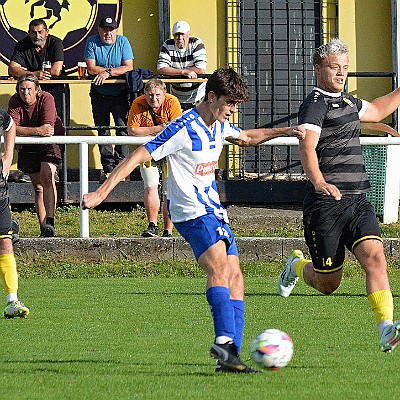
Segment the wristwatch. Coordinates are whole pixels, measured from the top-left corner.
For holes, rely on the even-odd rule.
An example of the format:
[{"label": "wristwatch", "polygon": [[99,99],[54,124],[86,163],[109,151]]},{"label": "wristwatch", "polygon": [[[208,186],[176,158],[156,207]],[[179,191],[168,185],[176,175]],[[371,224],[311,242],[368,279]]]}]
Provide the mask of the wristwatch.
[{"label": "wristwatch", "polygon": [[111,78],[111,68],[107,68],[106,71],[109,75]]}]

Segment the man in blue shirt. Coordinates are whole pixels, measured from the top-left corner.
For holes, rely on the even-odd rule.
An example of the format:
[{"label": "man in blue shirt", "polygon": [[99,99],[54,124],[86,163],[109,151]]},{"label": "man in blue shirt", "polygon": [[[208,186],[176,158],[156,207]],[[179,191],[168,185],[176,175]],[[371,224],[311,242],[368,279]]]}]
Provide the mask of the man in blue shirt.
[{"label": "man in blue shirt", "polygon": [[[103,85],[106,79],[119,77],[129,71],[133,70],[133,61],[134,57],[130,43],[126,37],[118,34],[118,26],[116,20],[111,17],[103,17],[100,21],[98,29],[99,34],[88,38],[85,50],[85,59],[89,75],[93,76],[93,82],[90,93],[93,117],[96,126],[110,126],[110,114],[112,114],[115,126],[125,126],[129,109],[129,105],[125,85],[123,84],[115,84]],[[129,152],[128,145],[116,145],[114,148],[110,145],[99,145],[103,170],[99,181],[104,181],[113,170],[117,164],[127,156]],[[99,129],[97,133],[101,136],[109,136],[111,132],[107,129]],[[127,134],[126,130],[118,129],[115,134],[123,136]]]}]

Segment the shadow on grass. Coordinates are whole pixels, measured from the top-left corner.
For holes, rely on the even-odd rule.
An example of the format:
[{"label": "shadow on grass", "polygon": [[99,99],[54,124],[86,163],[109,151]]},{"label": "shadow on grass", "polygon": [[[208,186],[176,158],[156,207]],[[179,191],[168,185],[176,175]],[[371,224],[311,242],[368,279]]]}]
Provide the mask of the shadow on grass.
[{"label": "shadow on grass", "polygon": [[[321,293],[315,292],[313,293],[291,293],[290,297],[348,297],[366,297],[366,293],[357,293],[359,294],[351,293],[334,293],[330,295],[325,295]],[[152,292],[128,292],[125,294],[136,295],[151,295],[170,296],[174,295],[185,296],[205,296],[205,292]],[[245,297],[262,296],[281,297],[278,293],[268,292],[251,292],[245,294]],[[400,296],[393,293],[393,298],[397,298]]]},{"label": "shadow on grass", "polygon": [[[169,363],[162,365],[158,362],[124,362],[112,360],[90,360],[86,359],[62,360],[39,359],[37,360],[7,360],[1,361],[5,364],[13,365],[14,364],[18,365],[18,369],[19,373],[39,372],[58,373],[66,373],[65,369],[57,368],[57,365],[63,366],[66,365],[86,365],[84,364],[119,366],[125,369],[127,365],[134,370],[135,375],[142,374],[140,375],[163,376],[163,377],[170,376],[214,376],[216,375],[214,371],[215,365],[207,363],[182,363],[178,362],[174,363]],[[10,373],[10,366],[7,368],[0,368],[0,373],[5,374]],[[205,367],[210,368],[210,372],[202,372],[194,370],[197,368],[203,368]],[[34,365],[29,370],[25,367],[25,372],[21,366],[25,364]],[[141,367],[151,367],[153,370],[140,370]],[[50,367],[39,367],[40,364],[48,364]],[[176,368],[180,368],[180,370],[168,370],[168,367]],[[78,370],[69,371],[67,372],[77,374]],[[155,372],[154,369],[159,369],[159,372]],[[50,364],[55,367],[51,369]]]}]

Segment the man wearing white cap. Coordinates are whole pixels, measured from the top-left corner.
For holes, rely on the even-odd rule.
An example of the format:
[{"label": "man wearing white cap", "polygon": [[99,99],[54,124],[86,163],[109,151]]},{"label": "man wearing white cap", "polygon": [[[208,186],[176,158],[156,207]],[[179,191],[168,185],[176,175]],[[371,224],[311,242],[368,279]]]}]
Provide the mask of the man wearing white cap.
[{"label": "man wearing white cap", "polygon": [[[173,39],[169,39],[164,42],[159,55],[157,66],[158,73],[162,75],[177,76],[185,77],[189,79],[196,79],[199,74],[204,74],[207,66],[207,56],[205,46],[201,39],[194,37],[190,37],[190,25],[185,21],[181,20],[174,23],[172,31],[173,35]],[[188,109],[193,107],[195,103],[199,101],[204,97],[205,89],[205,83],[184,83],[180,84],[172,84],[171,93],[177,97],[181,103],[183,109]]]}]

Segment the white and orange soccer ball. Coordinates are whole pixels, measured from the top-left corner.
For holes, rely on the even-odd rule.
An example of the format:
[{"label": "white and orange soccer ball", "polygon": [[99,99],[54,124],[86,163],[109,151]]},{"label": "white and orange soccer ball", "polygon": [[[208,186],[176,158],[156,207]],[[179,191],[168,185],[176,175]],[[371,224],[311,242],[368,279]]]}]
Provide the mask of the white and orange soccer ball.
[{"label": "white and orange soccer ball", "polygon": [[251,344],[251,354],[253,361],[262,367],[271,370],[278,370],[285,367],[289,363],[292,358],[293,352],[293,343],[291,337],[286,333],[277,329],[267,329],[258,334],[253,340]]}]

